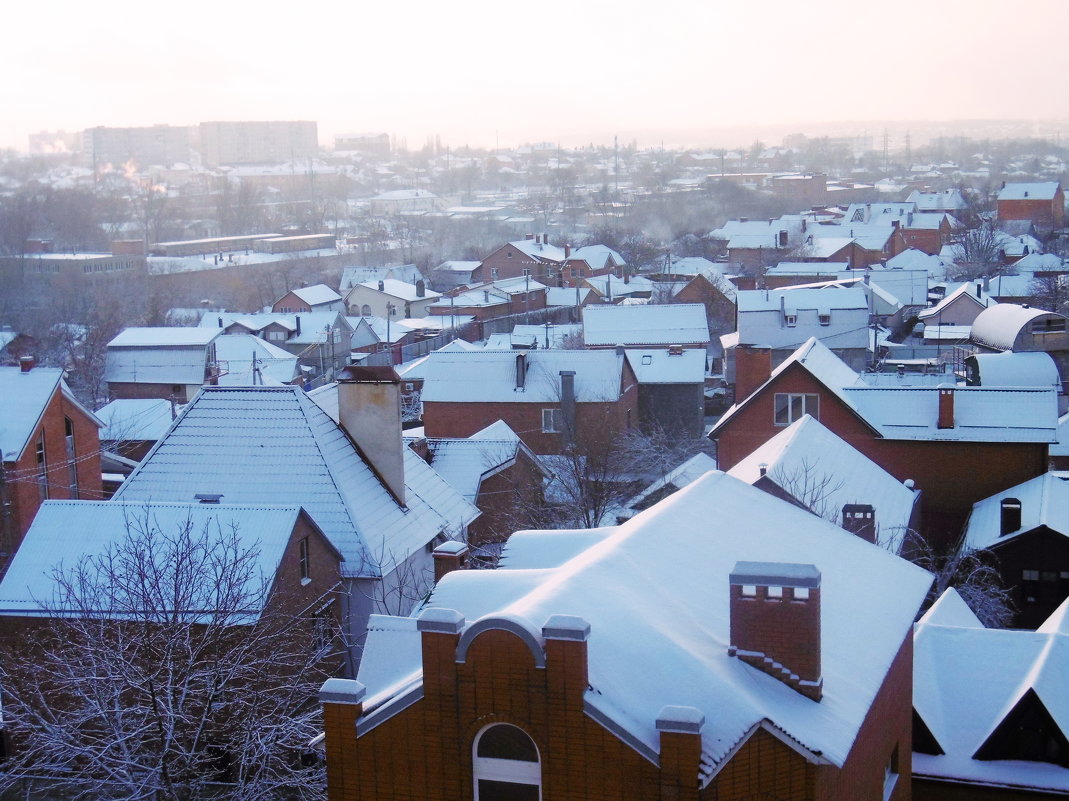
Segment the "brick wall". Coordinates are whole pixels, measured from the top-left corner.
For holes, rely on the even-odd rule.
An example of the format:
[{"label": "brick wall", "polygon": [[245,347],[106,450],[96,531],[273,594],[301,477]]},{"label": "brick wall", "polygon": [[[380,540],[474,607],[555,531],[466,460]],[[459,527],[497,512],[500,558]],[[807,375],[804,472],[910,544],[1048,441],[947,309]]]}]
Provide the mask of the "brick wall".
[{"label": "brick wall", "polygon": [[[5,464],[5,470],[8,474],[8,492],[12,506],[11,539],[11,554],[16,550],[41,504],[40,489],[37,479],[36,443],[43,433],[47,469],[48,499],[69,499],[102,500],[102,480],[99,450],[99,429],[82,410],[68,399],[57,389],[47,406],[43,417],[29,440],[24,452],[18,462]],[[69,462],[66,451],[65,422],[68,418],[73,422],[74,430],[77,488],[72,488]]]},{"label": "brick wall", "polygon": [[814,799],[817,767],[796,751],[765,730],[757,730],[701,794],[702,801],[748,801],[767,798],[786,799]]}]

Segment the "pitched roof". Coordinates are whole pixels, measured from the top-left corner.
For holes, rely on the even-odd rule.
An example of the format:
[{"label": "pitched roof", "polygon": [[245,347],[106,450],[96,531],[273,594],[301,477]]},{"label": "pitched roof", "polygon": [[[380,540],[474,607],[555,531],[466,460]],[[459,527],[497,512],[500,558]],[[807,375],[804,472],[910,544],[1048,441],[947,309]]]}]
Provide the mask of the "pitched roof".
[{"label": "pitched roof", "polygon": [[1065,676],[1069,670],[1069,630],[1065,625],[1068,600],[1036,631],[987,629],[960,610],[932,610],[915,626],[913,707],[944,752],[937,756],[914,752],[913,775],[1004,787],[1069,791],[1069,769],[1051,763],[1001,759],[977,759],[973,757],[1018,706],[1034,697],[1044,706],[1063,736],[1069,734],[1069,697],[1065,692]]},{"label": "pitched roof", "polygon": [[1057,181],[1051,182],[1029,182],[1007,183],[999,192],[997,197],[998,201],[1009,200],[1042,199],[1053,200],[1060,186]]},{"label": "pitched roof", "polygon": [[[225,334],[215,340],[217,358],[226,369],[218,378],[219,386],[253,386],[258,382],[268,386],[288,383],[294,379],[298,368],[298,357],[253,334]],[[253,358],[259,371],[258,377],[253,374]]]},{"label": "pitched roof", "polygon": [[625,355],[640,384],[703,384],[706,371],[706,352],[701,349],[683,349],[681,353],[670,354],[668,350],[662,349],[626,349]]},{"label": "pitched roof", "polygon": [[204,347],[222,332],[201,325],[200,327],[127,327],[108,343],[108,348],[138,347]]},{"label": "pitched roof", "polygon": [[617,518],[633,516],[636,512],[647,508],[655,502],[687,486],[708,472],[716,470],[716,459],[703,452],[699,452],[683,462],[647,486],[623,504]]},{"label": "pitched roof", "polygon": [[905,485],[807,414],[774,436],[729,470],[728,474],[752,485],[762,477],[762,466],[768,478],[794,497],[816,515],[837,524],[841,524],[843,507],[848,504],[868,504],[874,507],[878,543],[896,554],[909,526],[917,493]]},{"label": "pitched roof", "polygon": [[[921,312],[917,315],[918,319],[923,320],[940,314],[953,303],[960,299],[971,301],[976,305],[982,308],[987,308],[997,302],[982,290],[982,286],[972,282],[965,282],[948,294],[936,305]],[[977,297],[977,290],[979,290],[980,297]]]},{"label": "pitched roof", "polygon": [[[377,281],[367,281],[358,285],[361,287],[386,294],[406,301],[431,300],[441,297],[440,293],[425,289],[423,295],[419,295],[419,288],[414,284],[390,278]],[[379,290],[379,282],[384,286]]]},{"label": "pitched roof", "polygon": [[0,366],[0,460],[5,461],[15,461],[20,457],[38,425],[51,399],[61,384],[63,373],[62,369],[36,367],[28,372],[22,372],[20,367]]},{"label": "pitched roof", "polygon": [[303,287],[292,290],[293,294],[310,306],[314,306],[336,302],[341,300],[341,296],[331,288],[324,284],[317,284],[311,286]]},{"label": "pitched roof", "polygon": [[556,403],[560,401],[560,372],[566,370],[575,371],[575,397],[578,402],[610,402],[618,399],[621,391],[623,358],[612,351],[537,350],[526,352],[527,366],[523,390],[516,389],[516,366],[520,351],[485,350],[468,352],[432,352],[423,366],[424,384],[421,399],[425,402],[511,403]]},{"label": "pitched roof", "polygon": [[499,420],[468,438],[427,438],[426,442],[432,455],[431,466],[453,487],[467,499],[475,503],[482,481],[512,465],[521,451],[537,466],[542,467],[539,458],[524,445],[516,433],[505,423]]},{"label": "pitched roof", "polygon": [[[155,532],[170,538],[189,525],[193,534],[237,531],[243,548],[253,550],[257,556],[247,576],[243,594],[252,599],[257,599],[264,582],[272,583],[301,509],[296,505],[220,505],[195,502],[181,503],[94,501],[44,501],[0,584],[0,614],[47,615],[50,610],[57,609],[53,571],[73,569],[82,558],[100,555],[129,536]],[[215,610],[181,610],[195,613]],[[249,610],[255,617],[258,610]]]},{"label": "pitched roof", "polygon": [[584,341],[589,346],[610,346],[618,344],[631,345],[709,343],[709,333],[705,307],[701,304],[653,304],[640,306],[588,306],[583,308]]},{"label": "pitched roof", "polygon": [[[965,542],[969,547],[979,549],[989,548],[1013,540],[1018,536],[1043,526],[1069,537],[1069,473],[1049,472],[995,494],[974,504],[964,534]],[[1003,534],[1001,529],[1002,515],[1001,502],[1005,499],[1013,499],[1020,502],[1020,526]]]},{"label": "pitched roof", "polygon": [[[693,706],[705,714],[702,744],[706,781],[748,735],[765,723],[833,764],[842,766],[932,579],[927,573],[798,508],[760,492],[724,474],[712,472],[621,525],[599,530],[519,532],[509,540],[498,571],[454,571],[438,583],[427,608],[459,611],[468,622],[501,617],[540,636],[540,626],[554,614],[578,615],[590,623],[588,708],[652,755],[659,750],[655,721],[664,705]],[[823,699],[817,703],[729,655],[729,575],[739,560],[812,563],[821,572]],[[411,631],[391,630],[386,638],[371,632],[366,649],[391,648],[388,665],[380,653],[358,677],[368,686],[368,704],[396,690],[399,682],[422,679],[418,652],[410,643],[420,637],[413,626]],[[858,633],[864,632],[865,648],[857,648]]]},{"label": "pitched roof", "polygon": [[342,575],[372,577],[383,574],[445,529],[460,528],[478,513],[408,448],[403,449],[407,508],[399,505],[340,427],[297,387],[205,388],[186,408],[168,434],[156,445],[114,497],[125,502],[191,500],[196,493],[220,493],[224,503],[294,503],[302,505],[344,559]]},{"label": "pitched roof", "polygon": [[110,402],[95,413],[103,421],[105,426],[100,432],[100,441],[129,441],[134,440],[155,441],[164,435],[173,422],[171,401],[163,399],[117,399]]}]

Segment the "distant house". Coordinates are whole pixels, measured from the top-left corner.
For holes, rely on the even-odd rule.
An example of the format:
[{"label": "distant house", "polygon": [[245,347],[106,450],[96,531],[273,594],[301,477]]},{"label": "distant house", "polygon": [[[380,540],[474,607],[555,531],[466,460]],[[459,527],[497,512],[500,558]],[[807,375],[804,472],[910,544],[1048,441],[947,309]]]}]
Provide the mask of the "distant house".
[{"label": "distant house", "polygon": [[547,287],[533,278],[521,277],[517,278],[506,278],[468,287],[445,296],[438,296],[434,303],[428,306],[427,314],[445,319],[472,317],[480,321],[510,315],[517,315],[546,308]]},{"label": "distant house", "polygon": [[99,498],[101,491],[101,474],[99,430],[103,422],[76,400],[63,379],[62,369],[36,367],[32,357],[24,356],[18,367],[0,367],[0,454],[4,479],[0,484],[0,563],[5,564],[15,552],[43,502],[49,499]]},{"label": "distant house", "polygon": [[345,306],[340,294],[324,284],[318,284],[292,290],[274,303],[271,312],[288,314],[327,311],[343,311]]},{"label": "distant house", "polygon": [[995,300],[985,292],[981,282],[965,282],[950,292],[933,306],[922,311],[916,317],[926,326],[971,326],[979,314],[985,309],[995,304]]},{"label": "distant house", "polygon": [[394,216],[410,214],[423,214],[441,210],[444,205],[440,198],[432,192],[422,189],[401,189],[388,191],[375,196],[370,200],[369,211],[374,216]]},{"label": "distant house", "polygon": [[716,460],[707,454],[700,451],[647,486],[623,504],[616,514],[616,524],[621,524],[667,497],[692,483],[707,473],[716,470]]},{"label": "distant house", "polygon": [[216,383],[221,369],[213,343],[222,331],[205,327],[187,328],[145,328],[131,327],[125,329],[107,344],[105,378],[111,398],[175,398],[178,403],[186,403],[204,386]]},{"label": "distant house", "polygon": [[626,349],[625,354],[638,383],[638,419],[640,427],[650,431],[660,431],[683,437],[701,437],[704,427],[704,383],[707,370],[706,354],[702,350],[673,345],[666,349]]},{"label": "distant house", "polygon": [[413,284],[393,279],[381,279],[376,282],[366,282],[356,285],[347,292],[345,299],[350,314],[354,315],[383,317],[394,316],[399,319],[426,317],[429,309],[441,296],[436,292],[427,290],[425,282],[420,280]]},{"label": "distant house", "polygon": [[1016,610],[1013,627],[1036,628],[1069,596],[1069,474],[1048,473],[997,493],[974,504],[964,534],[964,544],[971,549],[989,549],[994,553],[1004,586],[1013,589]]},{"label": "distant house", "polygon": [[389,279],[399,280],[415,285],[418,281],[426,279],[417,265],[413,264],[406,264],[383,267],[355,266],[344,267],[339,285],[339,293],[344,297],[348,291],[359,284]]},{"label": "distant house", "polygon": [[343,558],[340,567],[345,608],[340,611],[353,665],[358,661],[368,615],[376,611],[404,613],[423,592],[432,568],[431,548],[448,538],[465,538],[466,527],[479,513],[401,441],[399,381],[390,368],[348,368],[335,392],[337,421],[298,387],[209,387],[198,395],[122,486],[111,503],[192,502],[197,495],[217,497],[222,504],[299,504]]},{"label": "distant house", "polygon": [[[974,502],[1044,473],[1047,467],[1047,449],[1057,438],[1057,395],[1051,387],[960,387],[928,381],[919,382],[906,375],[858,374],[815,338],[810,340],[773,371],[768,348],[740,347],[737,351],[737,401],[713,428],[710,436],[717,440],[719,468],[729,470],[783,429],[808,414],[900,481],[911,480],[922,493],[921,510],[922,531],[938,540],[957,536]],[[969,481],[959,480],[964,464],[969,471]]]},{"label": "distant house", "polygon": [[528,277],[547,286],[560,286],[562,266],[567,258],[564,248],[549,244],[547,234],[542,233],[529,236],[523,240],[508,242],[484,258],[479,266],[473,269],[470,275],[470,283],[484,283],[507,279]]},{"label": "distant house", "polygon": [[732,467],[728,474],[769,493],[807,509],[814,514],[895,553],[899,552],[909,530],[918,528],[919,491],[904,484],[825,427],[812,416],[805,414]]},{"label": "distant house", "polygon": [[1065,708],[1065,677],[1069,671],[1069,618],[1065,602],[1035,632],[986,628],[952,588],[918,621],[914,638],[913,731],[913,798],[922,801],[949,799],[1063,799],[1069,792],[1069,720]]},{"label": "distant house", "polygon": [[997,198],[997,213],[999,220],[1030,220],[1039,232],[1045,235],[1051,231],[1065,226],[1065,195],[1061,184],[1057,182],[1034,182],[1032,183],[1006,183],[999,192]]},{"label": "distant house", "polygon": [[453,570],[442,577],[417,617],[372,619],[365,658],[356,681],[331,680],[321,688],[330,801],[438,798],[555,798],[644,799],[809,798],[827,801],[844,797],[904,801],[911,796],[910,706],[912,622],[930,584],[929,574],[805,512],[714,471],[619,526],[571,531],[529,531],[511,537],[497,571]]},{"label": "distant house", "polygon": [[589,349],[605,349],[623,345],[630,348],[657,348],[678,345],[690,349],[703,349],[708,346],[710,339],[705,306],[697,303],[635,306],[608,306],[596,305],[584,307],[582,313],[584,344]]},{"label": "distant house", "polygon": [[499,420],[506,422],[536,454],[559,454],[574,440],[609,439],[638,424],[638,386],[633,371],[623,354],[612,351],[572,351],[540,349],[528,352],[488,350],[465,352],[433,352],[423,366],[424,382],[422,397],[425,432],[428,437],[468,437]]},{"label": "distant house", "polygon": [[1067,327],[1067,319],[1064,315],[1014,304],[1002,303],[991,306],[979,314],[973,322],[970,333],[971,342],[983,353],[1041,351],[1049,354],[1056,364],[1064,387],[1069,386],[1069,331]]},{"label": "distant house", "polygon": [[299,377],[299,356],[253,334],[228,334],[219,337],[214,341],[217,357],[226,370],[221,370],[217,383],[220,386],[242,386],[291,384]]},{"label": "distant house", "polygon": [[100,430],[100,444],[104,449],[137,462],[141,460],[158,440],[167,432],[182,407],[170,400],[158,399],[116,399],[107,404],[95,413],[105,426]]},{"label": "distant house", "polygon": [[481,514],[468,528],[468,541],[475,546],[503,542],[524,519],[524,515],[543,504],[542,484],[551,475],[540,460],[504,422],[498,421],[467,438],[426,438],[418,441],[416,450],[425,448],[427,461],[440,476],[480,510]]},{"label": "distant house", "polygon": [[[838,287],[810,288],[802,286],[770,290],[741,290],[736,294],[737,317],[737,345],[742,346],[768,346],[772,348],[773,365],[778,364],[796,350],[799,345],[814,336],[854,369],[861,370],[869,361],[869,301],[863,289]],[[726,356],[729,382],[733,376],[734,356],[732,348]]]}]

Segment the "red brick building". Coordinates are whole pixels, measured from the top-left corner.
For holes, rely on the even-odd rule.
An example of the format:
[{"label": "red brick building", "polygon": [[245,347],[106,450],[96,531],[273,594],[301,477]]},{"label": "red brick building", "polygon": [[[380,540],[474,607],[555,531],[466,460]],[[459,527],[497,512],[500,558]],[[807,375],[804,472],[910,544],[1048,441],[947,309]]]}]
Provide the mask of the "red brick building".
[{"label": "red brick building", "polygon": [[4,565],[17,549],[43,501],[50,499],[100,499],[102,491],[99,433],[102,422],[76,400],[62,379],[61,369],[36,367],[32,357],[24,357],[19,367],[0,367],[0,450],[3,462],[0,486],[0,505],[10,511],[0,519],[0,548]]},{"label": "red brick building", "polygon": [[557,246],[549,244],[547,233],[527,234],[526,239],[507,243],[486,257],[471,273],[471,282],[486,282],[527,276],[548,286],[559,287],[573,287],[584,278],[609,274],[626,267],[626,262],[619,253],[603,245],[594,245],[573,249],[571,245]]},{"label": "red brick building", "polygon": [[322,688],[329,800],[400,799],[487,801],[498,799],[664,799],[718,801],[765,798],[906,800],[910,797],[912,622],[931,579],[923,571],[791,505],[714,471],[619,527],[572,532],[529,532],[513,536],[497,571],[454,570],[441,579],[418,619],[374,618],[358,681],[330,680]]},{"label": "red brick building", "polygon": [[1056,440],[1057,398],[1054,389],[958,387],[931,384],[911,384],[893,375],[863,378],[813,338],[773,371],[768,348],[736,348],[736,405],[723,416],[709,435],[718,442],[718,467],[727,470],[803,414],[810,414],[835,434],[901,481],[910,480],[922,491],[921,516],[924,531],[939,539],[956,537],[974,502],[1046,472],[1048,446]]},{"label": "red brick building", "polygon": [[1048,234],[1051,230],[1065,227],[1065,195],[1061,184],[1057,182],[1036,182],[1034,183],[1005,183],[999,193],[997,200],[997,216],[1000,221],[1011,220],[1030,220],[1040,234]]},{"label": "red brick building", "polygon": [[638,390],[635,375],[623,354],[612,351],[485,351],[432,353],[424,364],[424,383],[422,394],[424,427],[427,437],[467,437],[501,419],[537,454],[559,454],[571,438],[588,441],[612,437],[638,424]]}]

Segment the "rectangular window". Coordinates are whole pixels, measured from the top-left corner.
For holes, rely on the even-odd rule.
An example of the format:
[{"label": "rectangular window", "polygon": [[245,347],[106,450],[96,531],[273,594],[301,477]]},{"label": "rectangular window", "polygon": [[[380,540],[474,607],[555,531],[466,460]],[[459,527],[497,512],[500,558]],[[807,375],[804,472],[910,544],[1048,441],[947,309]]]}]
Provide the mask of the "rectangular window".
[{"label": "rectangular window", "polygon": [[1054,317],[1035,321],[1032,325],[1032,334],[1064,333],[1066,329],[1066,321],[1064,317]]},{"label": "rectangular window", "polygon": [[44,435],[42,434],[38,439],[35,447],[36,465],[36,476],[39,489],[39,496],[42,501],[48,499],[48,487],[47,464]]},{"label": "rectangular window", "polygon": [[785,314],[784,317],[785,325],[788,327],[795,327],[797,324],[797,316],[794,314]]},{"label": "rectangular window", "polygon": [[774,422],[776,426],[786,426],[792,424],[806,414],[811,415],[814,419],[819,419],[819,396],[815,394],[789,393],[776,393],[774,399]]},{"label": "rectangular window", "polygon": [[819,325],[824,326],[830,326],[831,320],[831,314],[818,314],[818,319]]},{"label": "rectangular window", "polygon": [[74,427],[73,423],[69,418],[65,418],[65,437],[66,457],[68,465],[69,475],[69,494],[71,498],[78,498],[79,494]]},{"label": "rectangular window", "polygon": [[1024,603],[1035,603],[1038,601],[1040,588],[1040,570],[1024,569],[1022,572],[1022,579],[1020,587]]},{"label": "rectangular window", "polygon": [[313,634],[316,647],[318,651],[325,651],[330,649],[334,639],[336,627],[334,621],[332,602],[314,613],[313,620]]},{"label": "rectangular window", "polygon": [[303,537],[299,543],[299,550],[300,572],[302,584],[306,584],[310,582],[309,547],[308,537]]},{"label": "rectangular window", "polygon": [[492,281],[498,279],[498,269],[496,268],[491,268],[490,275]]},{"label": "rectangular window", "polygon": [[561,410],[554,408],[542,409],[542,433],[560,433],[563,429]]},{"label": "rectangular window", "polygon": [[885,800],[890,798],[896,787],[900,769],[899,762],[898,745],[896,744],[891,754],[885,767],[885,776],[883,797]]}]

